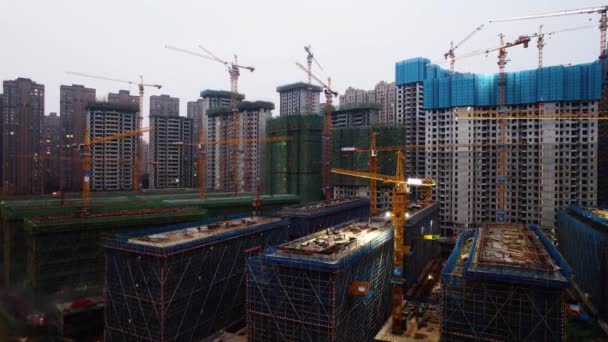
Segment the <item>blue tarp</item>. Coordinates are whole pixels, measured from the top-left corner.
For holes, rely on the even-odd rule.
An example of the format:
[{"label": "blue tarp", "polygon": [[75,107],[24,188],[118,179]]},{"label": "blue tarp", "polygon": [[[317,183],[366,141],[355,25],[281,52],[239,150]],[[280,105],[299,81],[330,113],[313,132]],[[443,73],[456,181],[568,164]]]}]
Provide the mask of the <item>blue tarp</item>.
[{"label": "blue tarp", "polygon": [[[428,110],[453,107],[474,106],[497,106],[499,101],[498,74],[481,75],[456,73],[451,75],[448,71],[436,65],[428,64],[429,60],[425,58],[414,58],[395,63],[395,75],[397,85],[419,82],[424,83],[424,107]],[[505,100],[506,105],[528,104],[546,102],[599,100],[601,93],[601,64],[597,62],[567,66],[551,66],[538,69],[506,73]]]}]

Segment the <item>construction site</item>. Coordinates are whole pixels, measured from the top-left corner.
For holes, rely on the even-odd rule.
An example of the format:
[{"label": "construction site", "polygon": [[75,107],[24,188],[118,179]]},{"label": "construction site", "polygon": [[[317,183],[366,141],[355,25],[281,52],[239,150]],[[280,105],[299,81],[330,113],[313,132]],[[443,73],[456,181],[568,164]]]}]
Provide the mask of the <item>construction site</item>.
[{"label": "construction site", "polygon": [[[295,63],[307,80],[278,87],[282,114],[273,116],[274,102],[249,100],[238,90],[241,72],[249,75],[257,69],[234,59],[223,59],[199,44],[196,51],[165,45],[177,61],[186,58],[224,68],[231,90],[202,90],[197,101],[188,102],[188,118],[179,116],[179,99],[168,95],[152,96],[149,127],[144,126],[144,89],[161,89],[161,84],[130,81],[75,72],[68,75],[137,86],[139,97],[122,90],[100,102],[90,90],[77,125],[79,140],[70,132],[61,146],[68,157],[55,160],[71,170],[62,169],[57,191],[44,195],[17,195],[21,189],[0,175],[4,187],[0,205],[0,340],[189,342],[250,341],[608,341],[608,209],[608,182],[607,59],[608,5],[590,8],[488,20],[455,44],[437,61],[418,56],[394,62],[394,83],[381,82],[371,91],[351,88],[342,96],[319,62],[310,45],[304,47],[306,63]],[[599,22],[600,48],[597,60],[576,64],[543,66],[543,48],[549,36],[590,28],[585,26],[530,33],[509,39],[501,32],[496,45],[460,54],[459,48],[490,25],[583,14]],[[497,73],[483,74],[456,71],[457,61],[496,53]],[[512,50],[528,48],[535,40],[539,67],[507,72]],[[85,88],[73,84],[73,93]]]}]

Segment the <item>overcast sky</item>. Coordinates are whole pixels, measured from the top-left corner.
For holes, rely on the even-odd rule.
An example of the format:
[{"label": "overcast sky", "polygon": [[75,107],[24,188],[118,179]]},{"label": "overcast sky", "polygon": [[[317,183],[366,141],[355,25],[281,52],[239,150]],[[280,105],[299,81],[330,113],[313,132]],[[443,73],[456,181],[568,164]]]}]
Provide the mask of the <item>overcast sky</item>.
[{"label": "overcast sky", "polygon": [[[24,76],[46,86],[46,113],[59,110],[59,85],[74,83],[96,88],[98,98],[122,88],[137,93],[137,87],[67,75],[68,70],[136,81],[141,73],[148,82],[163,84],[163,90],[147,89],[145,106],[147,113],[149,95],[169,94],[180,98],[180,115],[186,115],[186,102],[197,99],[202,89],[229,89],[229,78],[224,68],[214,62],[165,49],[164,44],[196,50],[199,43],[226,59],[237,53],[242,64],[255,66],[255,73],[242,72],[239,90],[250,100],[269,100],[277,103],[276,85],[305,80],[305,74],[295,66],[294,61],[306,62],[303,46],[310,45],[327,73],[318,72],[320,76],[330,75],[337,90],[342,93],[347,86],[370,89],[380,80],[393,81],[395,61],[420,56],[438,60],[448,48],[450,40],[458,41],[479,25],[494,17],[515,16],[603,5],[602,1],[462,0],[394,0],[359,1],[355,0],[262,1],[154,0],[142,1],[128,0],[0,0],[0,81]],[[547,31],[598,23],[599,15],[595,14],[490,25],[461,47],[457,54],[498,45],[498,33],[503,31],[511,41],[521,34],[531,34],[542,23]],[[593,28],[580,31],[560,33],[548,40],[545,49],[545,65],[591,62],[599,55],[599,29]],[[537,67],[537,52],[534,41],[528,49],[511,48],[507,70],[521,70]],[[496,58],[494,54],[486,58],[480,56],[456,62],[457,71],[497,72]]]}]

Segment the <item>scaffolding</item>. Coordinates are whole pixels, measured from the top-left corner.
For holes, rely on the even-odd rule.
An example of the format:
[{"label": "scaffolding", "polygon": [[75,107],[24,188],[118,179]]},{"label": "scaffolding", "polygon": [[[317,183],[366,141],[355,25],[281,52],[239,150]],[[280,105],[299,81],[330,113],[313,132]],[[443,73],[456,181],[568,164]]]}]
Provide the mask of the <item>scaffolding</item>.
[{"label": "scaffolding", "polygon": [[249,259],[247,285],[247,325],[249,341],[370,341],[390,315],[391,307],[390,282],[393,250],[392,245],[393,231],[388,221],[374,219],[346,224],[296,240]]},{"label": "scaffolding", "polygon": [[329,228],[352,220],[365,218],[369,216],[369,200],[360,198],[346,198],[342,199],[328,200],[310,203],[303,205],[289,206],[278,212],[278,215],[289,217],[290,221],[289,238],[291,240],[312,234],[322,229]]},{"label": "scaffolding", "polygon": [[160,225],[180,222],[199,221],[207,217],[207,210],[194,207],[177,207],[173,208],[156,208],[134,209],[122,211],[108,212],[82,217],[74,217],[70,215],[63,215],[48,217],[38,217],[26,219],[24,225],[24,229],[27,248],[27,279],[30,286],[38,292],[48,292],[81,286],[98,286],[102,283],[104,266],[103,250],[101,243],[104,236],[120,233],[146,226]]},{"label": "scaffolding", "polygon": [[270,171],[270,177],[264,184],[266,193],[277,194],[297,194],[303,203],[320,200],[322,196],[321,185],[321,163],[319,159],[321,154],[321,137],[323,126],[322,116],[315,114],[296,114],[269,119],[266,124],[267,137],[289,136],[292,140],[271,143],[268,148],[268,152],[265,159],[266,169]]},{"label": "scaffolding", "polygon": [[[442,276],[442,316],[441,336],[444,341],[476,340],[483,341],[563,341],[565,337],[565,289],[570,286],[571,270],[552,244],[536,226],[527,227],[517,224],[488,224],[476,231],[464,231],[458,239],[455,247],[444,268]],[[511,245],[510,236],[519,238],[521,242]]]},{"label": "scaffolding", "polygon": [[105,341],[199,341],[221,330],[238,324],[244,321],[246,259],[260,250],[285,241],[288,221],[278,218],[253,217],[218,222],[209,220],[202,222],[169,226],[131,234],[120,235],[106,242],[105,325]]}]

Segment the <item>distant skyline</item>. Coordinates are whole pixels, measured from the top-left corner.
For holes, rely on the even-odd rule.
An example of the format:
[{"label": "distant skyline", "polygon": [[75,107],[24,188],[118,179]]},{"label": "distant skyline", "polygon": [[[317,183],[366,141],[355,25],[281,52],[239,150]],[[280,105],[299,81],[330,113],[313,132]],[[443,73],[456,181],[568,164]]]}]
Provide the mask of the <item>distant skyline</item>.
[{"label": "distant skyline", "polygon": [[[180,98],[180,115],[186,115],[186,102],[198,99],[201,89],[230,89],[228,74],[220,64],[166,49],[165,43],[196,51],[199,43],[227,60],[236,52],[242,64],[255,66],[255,72],[242,71],[239,90],[249,100],[266,100],[276,103],[274,115],[278,115],[279,98],[275,88],[279,85],[306,80],[305,74],[294,65],[296,61],[305,62],[304,46],[309,44],[326,72],[316,71],[320,77],[332,76],[332,85],[342,94],[348,86],[370,89],[379,81],[394,81],[394,62],[413,57],[442,58],[452,40],[459,41],[479,25],[492,18],[524,15],[604,5],[598,1],[488,1],[422,1],[418,2],[378,0],[373,2],[355,1],[310,1],[297,3],[286,1],[118,1],[82,1],[68,0],[46,1],[22,0],[1,2],[0,39],[3,54],[0,63],[0,80],[8,80],[23,76],[45,85],[46,99],[45,114],[59,111],[59,85],[81,84],[96,89],[98,98],[125,88],[136,96],[138,87],[69,75],[65,71],[74,71],[136,81],[141,73],[147,82],[162,84],[162,90],[146,89],[145,114],[149,111],[149,96],[165,94]],[[455,53],[457,54],[498,46],[498,33],[505,32],[507,42],[523,34],[533,34],[542,23],[545,32],[598,23],[599,15],[593,14],[506,23],[489,24]],[[599,54],[599,29],[593,28],[574,32],[563,32],[548,39],[544,51],[544,65],[592,62]],[[529,49],[515,48],[510,50],[507,71],[536,68],[537,62],[536,40],[532,40]],[[456,61],[456,71],[483,73],[497,72],[495,53],[486,58],[482,56]]]}]

